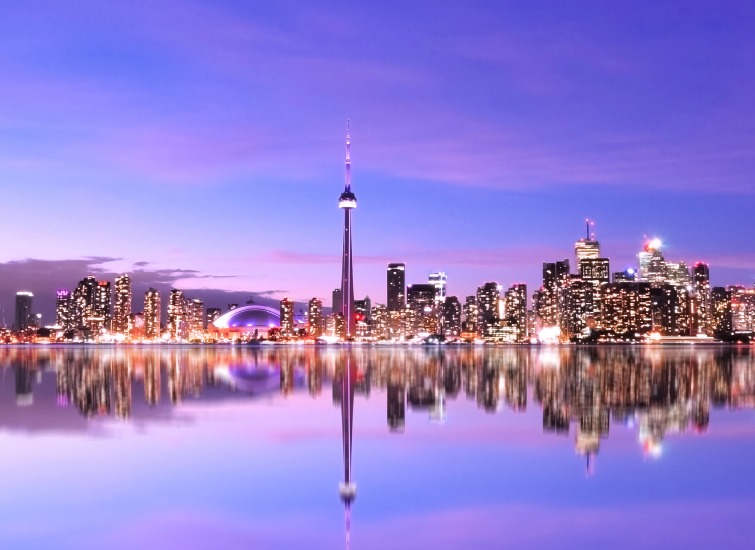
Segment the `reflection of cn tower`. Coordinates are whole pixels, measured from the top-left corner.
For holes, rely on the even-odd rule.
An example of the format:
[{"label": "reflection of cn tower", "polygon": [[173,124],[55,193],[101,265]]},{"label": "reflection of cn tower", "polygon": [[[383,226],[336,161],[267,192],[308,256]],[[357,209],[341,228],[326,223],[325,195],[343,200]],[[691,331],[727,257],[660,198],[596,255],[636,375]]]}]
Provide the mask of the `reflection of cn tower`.
[{"label": "reflection of cn tower", "polygon": [[341,387],[341,410],[344,463],[344,481],[339,484],[339,495],[345,507],[346,547],[350,549],[350,507],[356,496],[356,484],[352,481],[351,474],[352,439],[353,404],[354,400],[354,389],[353,380],[355,376],[355,369],[352,365],[351,352],[346,354]]}]

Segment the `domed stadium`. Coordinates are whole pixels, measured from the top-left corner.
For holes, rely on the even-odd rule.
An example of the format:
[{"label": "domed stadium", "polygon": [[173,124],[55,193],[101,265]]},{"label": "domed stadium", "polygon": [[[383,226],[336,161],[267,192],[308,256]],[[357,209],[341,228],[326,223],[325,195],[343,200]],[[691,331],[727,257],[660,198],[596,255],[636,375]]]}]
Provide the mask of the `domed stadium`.
[{"label": "domed stadium", "polygon": [[238,336],[252,334],[256,332],[259,336],[265,336],[269,330],[280,326],[280,314],[278,310],[264,305],[253,304],[238,307],[225,313],[216,319],[212,324],[212,329],[227,337],[232,336]]}]

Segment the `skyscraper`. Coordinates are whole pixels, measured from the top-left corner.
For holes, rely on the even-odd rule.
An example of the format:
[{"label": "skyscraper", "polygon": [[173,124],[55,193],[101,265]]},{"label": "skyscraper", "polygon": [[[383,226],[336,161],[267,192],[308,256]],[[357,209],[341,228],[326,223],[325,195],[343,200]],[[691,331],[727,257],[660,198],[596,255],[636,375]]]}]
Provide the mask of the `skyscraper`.
[{"label": "skyscraper", "polygon": [[575,244],[575,253],[578,265],[582,260],[600,258],[600,248],[599,243],[590,233],[590,221],[586,219],[586,235],[584,239],[578,240]]},{"label": "skyscraper", "polygon": [[322,335],[324,327],[323,309],[322,300],[313,297],[308,303],[308,312],[307,316],[308,322],[308,332],[310,336],[317,337]]},{"label": "skyscraper", "polygon": [[335,288],[332,293],[332,313],[338,315],[343,315],[343,305],[342,288]]},{"label": "skyscraper", "polygon": [[56,325],[60,327],[64,330],[68,330],[73,328],[72,305],[72,298],[69,290],[65,289],[59,289],[56,293]]},{"label": "skyscraper", "polygon": [[172,289],[169,296],[167,323],[168,329],[171,339],[176,340],[181,340],[187,338],[188,334],[187,328],[186,309],[186,300],[183,292],[177,289]]},{"label": "skyscraper", "polygon": [[294,301],[288,298],[283,298],[280,302],[280,324],[281,336],[289,337],[294,336]]},{"label": "skyscraper", "polygon": [[445,272],[435,272],[429,274],[428,279],[428,283],[433,285],[436,289],[435,296],[435,301],[441,303],[445,301],[447,289],[447,276]]},{"label": "skyscraper", "polygon": [[84,327],[88,325],[90,318],[95,317],[95,308],[97,283],[96,278],[90,275],[81,280],[74,291],[73,298],[73,322],[76,327]]},{"label": "skyscraper", "polygon": [[24,330],[33,324],[32,317],[32,309],[33,293],[26,291],[20,291],[16,293],[15,310],[15,326],[16,330],[22,331]]},{"label": "skyscraper", "polygon": [[711,298],[710,275],[708,265],[702,262],[699,262],[694,265],[693,272],[693,288],[695,293],[696,307],[696,313],[695,326],[697,334],[709,334],[712,332],[711,321]]},{"label": "skyscraper", "polygon": [[387,305],[388,311],[400,311],[404,309],[406,293],[405,267],[405,263],[389,263],[387,270]]},{"label": "skyscraper", "polygon": [[129,330],[130,318],[132,311],[132,285],[131,280],[128,274],[123,274],[115,279],[115,300],[113,314],[113,333],[127,335]]},{"label": "skyscraper", "polygon": [[111,286],[109,281],[98,281],[96,289],[94,307],[92,328],[109,330],[111,326],[112,315],[111,304]]},{"label": "skyscraper", "polygon": [[499,302],[501,286],[495,282],[488,282],[477,289],[477,308],[478,306],[477,332],[479,336],[491,338],[495,338],[500,319],[499,314],[498,302]]},{"label": "skyscraper", "polygon": [[342,266],[341,287],[343,303],[344,329],[344,337],[349,338],[355,334],[354,298],[353,277],[352,250],[351,217],[351,210],[357,207],[357,200],[351,189],[350,130],[349,124],[347,120],[346,149],[345,172],[345,188],[339,199],[339,208],[344,210],[344,226],[343,243]]},{"label": "skyscraper", "polygon": [[159,292],[155,288],[150,288],[145,294],[144,309],[143,313],[144,321],[144,335],[146,339],[156,339],[160,337],[161,331],[161,300]]},{"label": "skyscraper", "polygon": [[185,300],[186,314],[186,320],[188,335],[189,339],[201,339],[203,332],[204,303],[201,299],[193,298],[195,299]]}]

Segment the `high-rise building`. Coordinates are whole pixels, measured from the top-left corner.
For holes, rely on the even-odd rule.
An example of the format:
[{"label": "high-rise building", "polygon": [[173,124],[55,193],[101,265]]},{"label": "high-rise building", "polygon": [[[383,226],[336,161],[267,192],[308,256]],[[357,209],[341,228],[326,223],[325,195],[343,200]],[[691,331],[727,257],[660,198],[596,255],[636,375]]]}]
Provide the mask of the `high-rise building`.
[{"label": "high-rise building", "polygon": [[186,319],[188,335],[189,339],[201,339],[204,332],[203,322],[204,324],[204,304],[202,300],[195,298],[185,301],[186,313]]},{"label": "high-rise building", "polygon": [[344,337],[348,339],[355,335],[356,321],[354,309],[354,292],[353,277],[352,244],[351,212],[357,205],[357,199],[351,188],[350,130],[349,124],[347,120],[346,149],[345,174],[345,188],[339,199],[339,208],[344,210],[344,225],[341,281],[342,301],[342,311],[344,319]]},{"label": "high-rise building", "polygon": [[693,287],[696,304],[696,317],[694,321],[697,334],[707,334],[712,335],[711,318],[711,298],[710,275],[708,265],[702,262],[697,262],[693,268]]},{"label": "high-rise building", "polygon": [[499,312],[499,302],[501,287],[497,282],[488,282],[477,289],[477,334],[482,337],[488,339],[496,339],[500,323]]},{"label": "high-rise building", "polygon": [[515,329],[515,340],[518,342],[523,342],[527,340],[528,336],[527,309],[527,289],[526,284],[513,284],[506,292],[505,295],[504,320],[507,326]]},{"label": "high-rise building", "polygon": [[601,290],[602,309],[600,322],[603,329],[610,332],[619,337],[633,339],[638,335],[643,335],[649,333],[653,327],[651,291],[651,283],[627,282],[621,282],[603,286]]},{"label": "high-rise building", "polygon": [[733,331],[732,300],[731,292],[723,287],[714,287],[711,292],[711,327],[714,334],[717,338],[727,337],[731,335]]},{"label": "high-rise building", "polygon": [[443,304],[443,334],[447,337],[456,337],[460,336],[462,327],[462,308],[461,304],[456,296],[447,296]]},{"label": "high-rise building", "polygon": [[464,320],[462,324],[462,332],[470,334],[476,334],[477,332],[478,309],[476,296],[466,296],[465,303],[463,308]]},{"label": "high-rise building", "polygon": [[581,260],[578,265],[580,278],[596,286],[610,283],[610,275],[609,260],[606,258],[586,258]]},{"label": "high-rise building", "polygon": [[188,336],[188,328],[186,310],[186,300],[182,291],[177,289],[172,289],[170,292],[167,313],[167,324],[169,336],[173,340],[185,340]]},{"label": "high-rise building", "polygon": [[355,300],[355,304],[354,309],[357,316],[357,322],[364,322],[368,323],[371,322],[371,317],[372,303],[370,298],[367,295],[364,299],[360,300]]},{"label": "high-rise building", "polygon": [[402,311],[405,307],[406,290],[405,267],[405,263],[389,263],[387,270],[387,307],[388,311]]},{"label": "high-rise building", "polygon": [[415,284],[407,286],[406,331],[408,333],[415,334],[421,332],[436,333],[438,330],[438,321],[436,304],[435,299],[435,286],[428,284]]},{"label": "high-rise building", "polygon": [[661,242],[658,238],[645,243],[643,251],[638,254],[639,266],[639,275],[638,280],[641,282],[648,282],[655,286],[660,286],[666,282],[666,263],[663,255],[661,251]]},{"label": "high-rise building", "polygon": [[59,289],[56,293],[56,325],[64,330],[68,330],[74,327],[72,305],[72,297],[70,291],[66,289]]},{"label": "high-rise building", "polygon": [[343,301],[342,292],[341,288],[335,288],[332,293],[332,314],[338,314],[343,315]]},{"label": "high-rise building", "polygon": [[288,298],[283,298],[280,302],[280,322],[281,336],[286,337],[294,337],[294,301]]},{"label": "high-rise building", "polygon": [[692,331],[692,316],[691,293],[688,287],[669,284],[665,284],[660,287],[662,292],[661,309],[661,329],[663,334],[667,336],[690,336]]},{"label": "high-rise building", "polygon": [[113,312],[113,318],[112,329],[114,333],[119,334],[127,335],[130,328],[130,317],[132,313],[132,283],[128,274],[123,274],[115,279],[115,300]]},{"label": "high-rise building", "polygon": [[159,292],[153,288],[149,288],[145,294],[143,317],[144,321],[144,337],[147,339],[158,339],[161,335],[161,317],[162,313],[161,306],[161,298]]},{"label": "high-rise building", "polygon": [[221,308],[207,308],[206,312],[205,323],[205,329],[211,326],[217,318],[219,318],[221,314]]},{"label": "high-rise building", "polygon": [[561,318],[561,312],[563,309],[563,288],[570,278],[570,268],[568,258],[563,260],[551,263],[547,262],[543,263],[542,275],[543,279],[543,283],[541,288],[538,293],[538,298],[536,306],[536,313],[539,319],[539,323],[540,327],[558,326]]},{"label": "high-rise building", "polygon": [[95,317],[95,308],[97,289],[97,281],[95,277],[91,276],[87,276],[78,283],[73,295],[73,316],[75,327],[85,327],[89,325],[91,318]]},{"label": "high-rise building", "polygon": [[112,300],[111,287],[110,282],[106,281],[98,281],[97,283],[93,316],[91,319],[90,325],[93,329],[98,330],[104,329],[109,330],[111,326],[112,316],[111,304]]},{"label": "high-rise building", "polygon": [[590,224],[589,220],[586,220],[586,234],[584,239],[578,240],[575,244],[575,253],[578,265],[582,260],[589,259],[595,259],[600,257],[600,249],[599,242],[590,234]]},{"label": "high-rise building", "polygon": [[20,291],[16,293],[15,310],[15,321],[14,325],[16,330],[22,331],[33,325],[34,321],[32,318],[32,311],[33,293],[26,291]]},{"label": "high-rise building", "polygon": [[308,324],[308,334],[316,338],[321,336],[323,334],[324,326],[323,305],[321,300],[317,298],[312,298],[308,303],[308,310],[307,314]]},{"label": "high-rise building", "polygon": [[429,274],[428,279],[428,283],[435,287],[435,301],[442,303],[445,301],[447,290],[447,276],[445,272],[435,272]]}]

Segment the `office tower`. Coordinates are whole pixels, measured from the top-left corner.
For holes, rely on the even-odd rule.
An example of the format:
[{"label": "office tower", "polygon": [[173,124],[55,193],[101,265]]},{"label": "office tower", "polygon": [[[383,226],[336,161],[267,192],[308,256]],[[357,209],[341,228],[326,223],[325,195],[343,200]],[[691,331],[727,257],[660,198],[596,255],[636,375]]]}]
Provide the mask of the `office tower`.
[{"label": "office tower", "polygon": [[461,304],[456,296],[447,296],[443,304],[443,334],[447,337],[456,337],[460,336],[462,327],[462,308]]},{"label": "office tower", "polygon": [[441,303],[445,301],[447,289],[447,276],[445,272],[436,272],[434,273],[430,273],[428,277],[428,284],[435,286],[435,301]]},{"label": "office tower", "polygon": [[294,301],[288,298],[285,298],[280,301],[280,324],[281,336],[286,337],[290,337],[294,336]]},{"label": "office tower", "polygon": [[169,295],[169,299],[167,311],[167,324],[169,336],[173,340],[182,340],[188,337],[186,310],[186,300],[182,291],[177,289],[172,289]]},{"label": "office tower", "polygon": [[341,288],[335,288],[332,293],[332,314],[338,314],[343,315],[343,303],[342,292]]},{"label": "office tower", "polygon": [[464,309],[464,320],[462,326],[462,331],[469,334],[476,334],[477,332],[478,309],[476,296],[467,296],[465,300]]},{"label": "office tower", "polygon": [[638,280],[637,270],[633,268],[628,268],[624,271],[620,272],[614,272],[612,278],[612,283],[619,283],[634,282]]},{"label": "office tower", "polygon": [[691,282],[690,271],[686,263],[682,261],[683,262],[665,262],[665,283],[678,286],[689,286]]},{"label": "office tower", "polygon": [[666,280],[666,269],[665,260],[660,249],[662,242],[658,239],[653,239],[645,244],[643,250],[638,255],[639,263],[640,264],[638,281],[643,282],[648,282],[655,286],[662,285]]},{"label": "office tower", "polygon": [[578,265],[582,260],[589,259],[595,259],[600,257],[600,250],[599,243],[590,233],[590,224],[589,220],[586,220],[586,234],[584,239],[578,240],[575,244],[575,253]]},{"label": "office tower", "polygon": [[75,327],[84,327],[88,325],[90,318],[95,317],[95,309],[97,282],[94,276],[87,276],[77,284],[73,297],[73,316]]},{"label": "office tower", "polygon": [[606,284],[602,289],[602,301],[601,324],[602,328],[616,336],[628,339],[635,339],[637,335],[643,335],[649,333],[653,327],[651,296],[651,283],[625,282]]},{"label": "office tower", "polygon": [[746,288],[739,285],[733,285],[726,288],[730,298],[731,306],[732,332],[752,332],[755,328],[755,290]]},{"label": "office tower", "polygon": [[697,262],[693,268],[693,279],[692,283],[695,297],[696,307],[696,315],[694,321],[697,334],[711,334],[712,330],[711,325],[711,292],[709,266],[702,262]]},{"label": "office tower", "polygon": [[514,338],[516,342],[523,342],[527,340],[528,336],[527,309],[527,289],[526,284],[513,284],[505,293],[504,298],[505,303],[504,312],[504,320],[507,326],[514,329]]},{"label": "office tower", "polygon": [[111,302],[112,298],[111,291],[111,284],[107,281],[98,281],[96,288],[94,310],[90,325],[95,330],[100,330],[102,329],[109,330],[111,326],[112,315]]},{"label": "office tower", "polygon": [[721,287],[714,287],[711,292],[711,318],[712,330],[715,336],[719,338],[725,338],[730,336],[733,331],[732,306],[731,292],[725,288]]},{"label": "office tower", "polygon": [[662,298],[660,306],[661,310],[661,331],[663,335],[670,336],[690,336],[692,327],[691,316],[692,311],[691,300],[691,293],[688,287],[679,286],[667,283],[661,286]]},{"label": "office tower", "polygon": [[186,312],[186,320],[188,337],[192,339],[201,339],[204,331],[203,327],[204,315],[204,304],[202,300],[194,298],[195,299],[185,300]]},{"label": "office tower", "polygon": [[311,298],[308,303],[308,310],[307,314],[308,324],[308,331],[309,335],[316,338],[321,336],[323,332],[324,326],[323,305],[321,300],[317,298]]},{"label": "office tower", "polygon": [[161,300],[159,292],[155,288],[150,288],[145,294],[143,317],[144,319],[144,337],[147,339],[158,339],[161,335]]},{"label": "office tower", "polygon": [[56,325],[64,330],[68,330],[74,327],[73,321],[72,298],[70,291],[66,289],[61,289],[56,291]]},{"label": "office tower", "polygon": [[345,188],[339,199],[339,208],[344,210],[344,226],[341,283],[342,311],[344,318],[344,337],[347,339],[355,335],[354,293],[353,278],[352,247],[351,210],[357,207],[357,200],[351,189],[350,129],[347,120],[346,149],[345,174]]},{"label": "office tower", "polygon": [[580,278],[596,286],[610,283],[610,277],[609,260],[606,258],[587,258],[580,261],[578,265]]},{"label": "office tower", "polygon": [[33,293],[26,291],[20,291],[16,293],[15,310],[15,321],[14,325],[16,330],[23,331],[34,324],[32,317],[32,309]]},{"label": "office tower", "polygon": [[129,331],[129,327],[130,317],[132,313],[132,283],[128,274],[123,274],[115,279],[115,300],[113,312],[113,333],[127,335]]},{"label": "office tower", "polygon": [[371,316],[371,335],[377,339],[384,339],[390,336],[389,323],[389,313],[385,305],[377,304],[372,307]]},{"label": "office tower", "polygon": [[354,310],[357,316],[357,321],[360,321],[368,323],[371,322],[371,315],[372,305],[371,300],[368,295],[362,300],[355,300],[354,305]]},{"label": "office tower", "polygon": [[405,263],[389,263],[387,270],[387,307],[388,311],[402,311],[405,307],[406,290],[405,267]]},{"label": "office tower", "polygon": [[214,322],[218,318],[220,317],[221,313],[221,308],[207,308],[206,312],[205,321],[205,329],[209,328]]},{"label": "office tower", "polygon": [[574,277],[562,288],[563,304],[560,313],[559,325],[561,329],[561,334],[564,339],[581,338],[587,336],[587,329],[594,330],[597,326],[597,298],[599,291],[595,285],[578,277]]},{"label": "office tower", "polygon": [[407,286],[407,292],[406,325],[405,332],[409,334],[416,334],[420,332],[436,333],[438,329],[437,324],[437,313],[435,301],[435,286],[428,284],[415,284]]},{"label": "office tower", "polygon": [[495,339],[498,334],[498,327],[500,323],[499,312],[499,302],[501,286],[495,282],[488,282],[477,289],[477,334],[487,339]]},{"label": "office tower", "polygon": [[551,263],[547,262],[543,263],[542,276],[543,283],[539,292],[537,304],[538,308],[536,312],[540,320],[540,327],[558,326],[560,319],[560,313],[563,308],[561,302],[563,301],[562,290],[570,276],[570,268],[568,259]]}]

